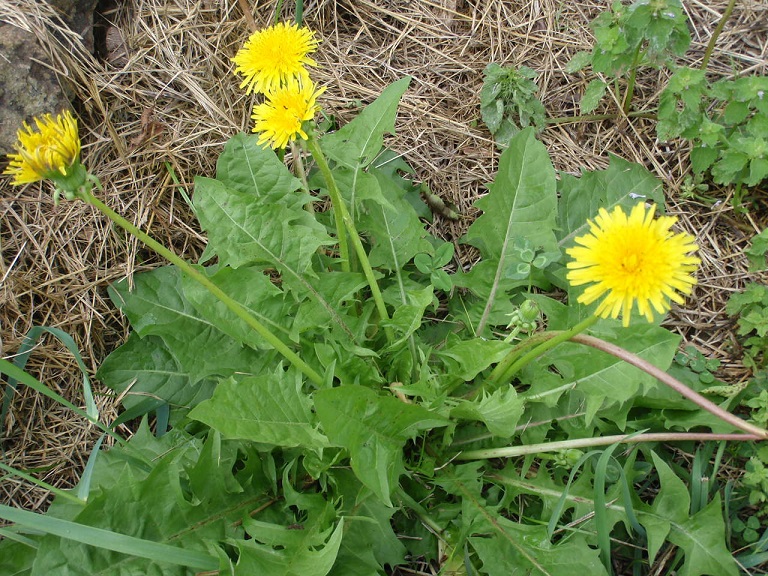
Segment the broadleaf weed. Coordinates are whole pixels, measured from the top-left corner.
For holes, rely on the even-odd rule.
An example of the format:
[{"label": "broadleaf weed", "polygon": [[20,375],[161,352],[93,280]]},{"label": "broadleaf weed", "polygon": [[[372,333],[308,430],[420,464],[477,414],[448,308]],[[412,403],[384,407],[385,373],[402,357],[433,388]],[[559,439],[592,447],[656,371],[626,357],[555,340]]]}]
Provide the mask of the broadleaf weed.
[{"label": "broadleaf weed", "polygon": [[[74,177],[53,178],[60,196],[87,202],[174,264],[113,285],[110,295],[132,324],[133,335],[102,364],[98,376],[123,399],[132,417],[163,407],[170,415],[171,431],[153,436],[145,418],[127,446],[106,450],[91,473],[91,496],[80,510],[56,500],[51,515],[76,531],[110,535],[109,545],[70,546],[60,529],[45,536],[18,523],[19,542],[0,544],[3,561],[27,571],[30,555],[18,554],[18,546],[38,546],[32,574],[47,574],[64,563],[75,574],[190,573],[183,566],[234,574],[382,574],[414,557],[465,573],[609,574],[630,555],[612,539],[637,540],[644,551],[630,558],[646,567],[673,545],[680,548],[675,567],[682,573],[734,576],[739,572],[727,545],[719,491],[688,490],[685,470],[659,448],[662,443],[766,439],[760,403],[752,423],[739,418],[670,375],[681,338],[659,325],[659,315],[691,292],[698,260],[692,236],[672,231],[674,219],[645,206],[653,200],[663,213],[661,184],[643,168],[613,157],[607,170],[558,176],[544,145],[534,137],[544,118],[531,71],[490,65],[481,104],[490,129],[505,147],[489,192],[474,204],[482,213],[457,242],[475,247],[480,255],[470,270],[452,270],[454,244],[437,239],[422,222],[429,214],[418,197],[428,192],[404,176],[415,172],[384,146],[410,79],[398,80],[338,131],[325,134],[313,123],[317,92],[291,80],[279,86],[282,104],[268,109],[277,93],[268,92],[260,108],[263,136],[237,134],[225,145],[214,177],[197,177],[193,204],[209,243],[199,263],[188,263],[106,206],[93,192],[99,182],[73,157]],[[626,7],[618,3],[594,24],[600,47],[590,57],[595,71],[613,75],[664,63],[687,47],[688,37],[679,2],[656,0]],[[764,295],[756,288],[730,305],[746,335],[765,338]],[[607,238],[626,263],[647,257],[678,259],[673,277],[662,276],[661,266],[597,266],[593,249]],[[718,366],[689,350],[677,360],[702,384]],[[306,152],[307,167],[294,176],[274,149],[287,141]],[[727,110],[728,117],[753,127],[749,99]],[[763,490],[763,470],[755,463],[747,481]],[[151,543],[178,548],[179,553],[163,559]],[[701,477],[712,450],[696,458],[694,468]],[[687,119],[667,128],[671,132],[693,128]],[[436,216],[454,219],[445,201]]]}]

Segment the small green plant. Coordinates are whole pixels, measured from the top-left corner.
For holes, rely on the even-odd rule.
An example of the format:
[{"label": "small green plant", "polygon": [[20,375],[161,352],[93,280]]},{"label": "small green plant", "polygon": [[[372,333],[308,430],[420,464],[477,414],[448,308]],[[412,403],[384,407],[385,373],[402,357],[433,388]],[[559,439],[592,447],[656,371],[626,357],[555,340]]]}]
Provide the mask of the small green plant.
[{"label": "small green plant", "polygon": [[[705,71],[715,42],[732,10],[734,2],[730,2],[710,40],[701,69],[675,67],[675,58],[684,55],[690,43],[687,18],[679,0],[639,0],[628,6],[619,1],[614,2],[609,10],[600,14],[592,23],[596,43],[591,51],[577,53],[565,69],[572,74],[590,65],[593,71],[612,79],[624,113],[632,115],[630,111],[638,69],[644,66],[656,68],[666,67],[676,70],[660,95],[657,116],[657,136],[662,142],[682,137],[692,142],[691,163],[695,179],[685,183],[682,194],[697,197],[707,190],[701,176],[708,173],[716,184],[735,185],[733,205],[741,210],[745,210],[746,189],[761,184],[768,176],[768,76],[754,76],[710,82]],[[589,81],[581,100],[581,113],[587,114],[595,110],[604,96],[608,85],[601,77]],[[623,93],[621,83],[627,77]]]},{"label": "small green plant", "polygon": [[750,544],[755,542],[759,539],[762,526],[760,519],[756,516],[752,515],[746,518],[746,521],[737,518],[732,521],[731,526],[733,532],[737,533],[741,539],[746,544]]},{"label": "small green plant", "polygon": [[747,461],[744,474],[741,480],[744,485],[749,491],[748,501],[749,505],[756,507],[759,515],[763,516],[768,515],[768,449],[764,447],[759,449],[755,450],[755,454]]},{"label": "small green plant", "polygon": [[[628,78],[621,100],[624,113],[630,110],[638,68],[646,66],[657,68],[670,65],[675,57],[683,55],[690,44],[690,35],[686,16],[679,0],[639,0],[626,7],[621,1],[614,1],[609,11],[603,12],[593,21],[592,26],[595,36],[595,44],[591,52],[578,52],[566,68],[567,73],[575,73],[590,64],[595,73],[602,74],[612,79],[616,87],[616,93],[620,95],[619,80]],[[595,110],[606,91],[607,83],[597,77],[589,83],[581,101],[581,112],[587,114]]]},{"label": "small green plant", "polygon": [[693,199],[711,204],[715,202],[715,200],[708,199],[706,195],[710,187],[704,180],[703,175],[699,173],[700,174],[686,174],[680,188],[680,197],[684,199]]},{"label": "small green plant", "polygon": [[520,130],[532,125],[539,131],[543,129],[545,122],[545,108],[536,95],[539,89],[534,81],[537,73],[528,67],[503,67],[495,63],[489,63],[484,70],[484,82],[480,94],[481,116],[499,146],[506,147],[513,136]]},{"label": "small green plant", "polygon": [[734,205],[741,205],[743,195],[742,186],[753,187],[764,181],[768,175],[768,76],[752,76],[709,83],[703,70],[679,68],[672,76],[659,101],[657,132],[659,140],[666,141],[681,136],[692,143],[691,164],[694,174],[710,173],[715,183],[737,185]]},{"label": "small green plant", "polygon": [[733,294],[726,305],[726,313],[737,318],[737,334],[745,338],[742,343],[745,349],[744,360],[745,365],[756,370],[764,368],[768,359],[768,287],[758,283],[749,283],[742,292]]},{"label": "small green plant", "polygon": [[[758,425],[764,426],[768,425],[768,391],[763,389],[759,394],[745,401],[744,405],[752,409],[750,416],[750,420],[754,422]],[[760,376],[758,380],[762,379]]]},{"label": "small green plant", "polygon": [[744,251],[749,261],[749,272],[758,272],[768,269],[768,263],[766,256],[768,253],[768,228],[752,238],[751,245]]},{"label": "small green plant", "polygon": [[446,242],[441,244],[435,249],[433,253],[425,253],[417,254],[414,258],[414,264],[418,271],[429,276],[431,282],[435,289],[441,290],[449,293],[453,286],[450,276],[445,272],[444,267],[452,260],[454,253],[454,246],[450,243]]},{"label": "small green plant", "polygon": [[710,385],[715,381],[715,377],[713,373],[720,367],[720,361],[716,359],[710,359],[705,357],[695,346],[690,345],[685,347],[684,351],[678,352],[675,356],[675,362],[679,365],[688,368],[698,375],[699,381],[703,384]]}]

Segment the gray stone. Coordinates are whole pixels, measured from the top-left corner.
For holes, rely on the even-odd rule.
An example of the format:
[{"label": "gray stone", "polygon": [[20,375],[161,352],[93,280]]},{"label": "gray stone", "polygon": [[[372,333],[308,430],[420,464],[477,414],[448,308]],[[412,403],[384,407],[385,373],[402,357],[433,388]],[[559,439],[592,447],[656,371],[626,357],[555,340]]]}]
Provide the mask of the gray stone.
[{"label": "gray stone", "polygon": [[8,24],[0,24],[0,153],[7,154],[13,150],[13,145],[17,140],[17,132],[24,121],[45,113],[56,113],[71,106],[64,94],[54,72],[35,60],[44,62],[48,59],[38,44],[34,35]]},{"label": "gray stone", "polygon": [[[48,113],[57,113],[70,107],[70,103],[60,85],[53,70],[38,62],[47,62],[47,57],[36,41],[35,36],[11,25],[0,23],[0,154],[6,154],[13,151],[13,145],[17,140],[17,132],[23,121],[30,121],[32,117]],[[85,48],[93,53],[93,26],[94,10],[98,0],[47,0],[48,4],[56,9],[64,23],[81,37]]]},{"label": "gray stone", "polygon": [[83,40],[83,44],[88,51],[93,53],[94,49],[93,32],[93,22],[94,10],[97,4],[98,0],[47,0],[47,3],[58,10],[70,29],[81,36]]}]

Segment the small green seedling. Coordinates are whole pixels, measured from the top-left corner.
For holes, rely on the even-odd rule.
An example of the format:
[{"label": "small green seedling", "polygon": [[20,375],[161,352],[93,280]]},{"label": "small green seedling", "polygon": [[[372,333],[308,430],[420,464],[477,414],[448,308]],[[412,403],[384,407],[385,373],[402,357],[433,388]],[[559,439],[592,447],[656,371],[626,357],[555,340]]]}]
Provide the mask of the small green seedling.
[{"label": "small green seedling", "polygon": [[743,292],[733,294],[726,305],[726,312],[731,316],[738,316],[737,323],[737,336],[747,337],[742,343],[745,349],[744,362],[745,366],[758,370],[765,367],[767,358],[768,344],[768,287],[762,284],[749,283]]},{"label": "small green seedling", "polygon": [[689,368],[692,371],[697,374],[700,382],[708,385],[715,382],[715,377],[713,373],[720,367],[720,361],[716,359],[711,359],[707,358],[697,349],[694,346],[690,345],[685,347],[684,351],[681,351],[676,354],[674,360],[678,365]]},{"label": "small green seedling", "polygon": [[481,116],[499,146],[506,147],[513,136],[522,129],[531,126],[541,131],[545,124],[545,108],[536,95],[538,87],[534,81],[537,73],[528,67],[503,67],[495,63],[489,63],[484,70],[484,83],[480,94]]},{"label": "small green seedling", "polygon": [[[637,71],[642,66],[657,68],[671,65],[675,56],[682,56],[690,44],[690,35],[686,16],[679,0],[639,0],[628,6],[617,0],[612,4],[610,10],[602,13],[593,21],[592,26],[595,36],[595,44],[591,52],[578,52],[566,67],[566,72],[573,73],[591,65],[594,72],[612,78],[617,87],[620,79],[628,78],[622,101],[623,112],[629,111],[634,90]],[[585,115],[596,109],[607,88],[607,84],[599,77],[589,83],[581,102],[581,110]]]},{"label": "small green seedling", "polygon": [[745,194],[743,187],[756,187],[768,177],[768,76],[751,76],[734,80],[726,79],[709,84],[704,71],[690,68],[679,68],[671,77],[668,85],[660,96],[658,114],[657,137],[664,141],[679,137],[689,140],[693,145],[690,156],[693,173],[697,175],[709,173],[716,184],[736,185],[733,205],[741,207]]},{"label": "small green seedling", "polygon": [[414,258],[414,263],[417,269],[422,273],[430,277],[430,281],[434,288],[448,292],[454,287],[450,277],[443,268],[452,260],[454,253],[454,247],[452,243],[445,242],[436,249],[433,255],[425,253],[417,254]]},{"label": "small green seedling", "polygon": [[768,227],[760,233],[752,238],[751,245],[744,251],[749,261],[749,272],[758,272],[768,269],[768,262],[765,255],[768,254]]}]

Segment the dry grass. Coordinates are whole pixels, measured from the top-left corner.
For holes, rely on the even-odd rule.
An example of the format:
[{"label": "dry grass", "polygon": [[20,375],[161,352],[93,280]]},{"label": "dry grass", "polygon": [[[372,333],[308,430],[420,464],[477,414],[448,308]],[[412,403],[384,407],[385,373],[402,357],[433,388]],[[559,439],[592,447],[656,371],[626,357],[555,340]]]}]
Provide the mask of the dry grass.
[{"label": "dry grass", "polygon": [[[579,97],[590,77],[568,75],[562,70],[573,54],[591,47],[589,23],[608,3],[584,0],[578,2],[477,0],[317,0],[305,2],[305,21],[322,39],[315,79],[329,87],[323,102],[326,113],[346,122],[389,83],[407,74],[414,78],[400,108],[398,134],[387,143],[402,154],[436,193],[454,202],[467,217],[457,223],[437,218],[434,233],[456,241],[474,216],[471,205],[493,178],[499,153],[479,120],[478,96],[485,64],[525,65],[539,71],[543,102],[552,116],[577,115]],[[0,19],[36,34],[65,87],[73,93],[82,128],[85,163],[102,178],[105,202],[191,260],[205,243],[167,168],[166,162],[190,194],[196,174],[211,174],[224,142],[239,130],[248,130],[252,99],[239,91],[230,60],[249,32],[237,0],[132,0],[102,14],[109,50],[97,58],[84,51],[78,38],[60,26],[54,15],[34,0],[0,0]],[[56,326],[72,334],[91,370],[127,335],[125,323],[106,297],[106,284],[161,263],[92,210],[74,202],[54,207],[46,184],[15,189],[0,180],[0,315],[3,356],[15,353],[25,333],[34,325]],[[728,295],[750,279],[742,253],[751,235],[766,226],[766,206],[746,217],[734,214],[727,200],[715,207],[683,200],[678,193],[688,169],[686,149],[679,147],[667,153],[655,140],[652,122],[622,120],[552,126],[541,135],[558,170],[569,172],[606,167],[608,152],[645,165],[664,181],[671,211],[681,217],[681,226],[699,237],[703,262],[699,284],[687,308],[674,311],[668,324],[708,355],[723,359],[729,379],[745,377],[732,350],[732,324],[722,311]],[[94,430],[62,408],[23,388],[14,398],[9,418],[3,424],[7,464],[23,469],[38,469],[40,478],[60,487],[73,486],[96,436]],[[709,69],[716,77],[745,73],[768,74],[768,6],[761,0],[740,1],[721,38]],[[73,402],[82,404],[80,374],[68,351],[48,338],[37,347],[28,369]],[[727,2],[684,1],[693,26],[693,43],[686,63],[696,66]],[[29,509],[40,509],[47,500],[47,492],[7,477],[0,482],[2,500]],[[636,103],[651,102],[664,84],[666,72],[645,71],[639,79]],[[273,19],[276,0],[250,2],[258,27]],[[102,391],[98,401],[105,421],[115,418],[116,402]],[[473,255],[457,245],[458,265],[466,264]]]}]

